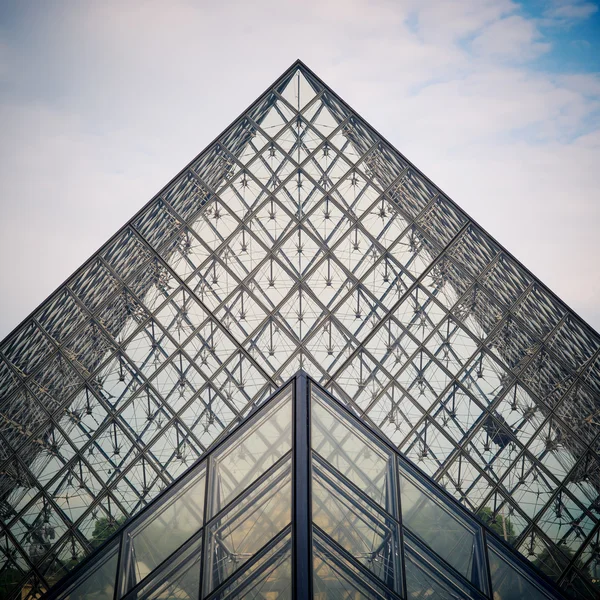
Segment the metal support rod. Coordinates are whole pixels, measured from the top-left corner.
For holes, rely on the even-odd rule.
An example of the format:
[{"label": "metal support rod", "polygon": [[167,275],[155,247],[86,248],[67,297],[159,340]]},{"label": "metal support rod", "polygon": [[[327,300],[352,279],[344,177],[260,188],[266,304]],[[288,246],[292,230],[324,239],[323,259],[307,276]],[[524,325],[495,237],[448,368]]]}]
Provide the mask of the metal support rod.
[{"label": "metal support rod", "polygon": [[307,377],[303,371],[296,376],[294,395],[293,431],[294,439],[293,453],[292,520],[293,524],[292,533],[293,552],[292,557],[293,562],[292,573],[294,596],[295,600],[309,600],[313,598],[312,587],[312,540],[310,442],[310,412],[309,393]]}]

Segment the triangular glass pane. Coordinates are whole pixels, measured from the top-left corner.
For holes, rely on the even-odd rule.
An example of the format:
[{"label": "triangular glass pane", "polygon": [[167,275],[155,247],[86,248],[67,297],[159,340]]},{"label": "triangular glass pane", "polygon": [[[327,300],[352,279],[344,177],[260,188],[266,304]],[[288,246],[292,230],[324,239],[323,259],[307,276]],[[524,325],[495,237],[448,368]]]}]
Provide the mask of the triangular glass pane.
[{"label": "triangular glass pane", "polygon": [[416,544],[411,544],[405,537],[405,574],[408,597],[420,600],[483,600],[484,596],[454,577],[430,556],[420,549]]},{"label": "triangular glass pane", "polygon": [[130,592],[123,600],[163,600],[167,598],[175,598],[183,600],[196,600],[199,594],[200,586],[200,566],[202,555],[202,533],[199,533],[194,541],[186,545],[185,549],[169,560],[160,568],[154,571],[150,577],[140,586]]},{"label": "triangular glass pane", "polygon": [[317,86],[312,77],[307,77],[307,75],[302,69],[298,69],[289,80],[285,86],[281,89],[280,93],[288,102],[293,107],[300,111],[316,96],[316,92],[321,86]]},{"label": "triangular glass pane", "polygon": [[475,525],[467,522],[447,503],[443,504],[435,500],[435,492],[419,486],[413,479],[404,472],[400,472],[400,481],[402,516],[402,524],[462,575],[476,586],[484,586],[483,567],[478,549],[481,543],[479,538],[480,533]]},{"label": "triangular glass pane", "polygon": [[198,595],[200,584],[200,564],[201,554],[199,554],[195,560],[191,561],[176,572],[173,577],[166,581],[160,587],[149,593],[137,597],[141,600],[163,600],[172,598],[179,600],[195,600],[199,597]]},{"label": "triangular glass pane", "polygon": [[519,600],[523,598],[534,600],[546,600],[550,597],[541,589],[515,565],[508,561],[503,555],[501,551],[490,547],[488,553],[494,596],[498,596],[504,600]]},{"label": "triangular glass pane", "polygon": [[144,520],[127,534],[126,552],[129,557],[131,571],[127,580],[126,590],[130,589],[146,577],[164,560],[203,526],[206,479],[205,471],[202,467],[190,480],[167,496],[163,503],[149,512]]}]

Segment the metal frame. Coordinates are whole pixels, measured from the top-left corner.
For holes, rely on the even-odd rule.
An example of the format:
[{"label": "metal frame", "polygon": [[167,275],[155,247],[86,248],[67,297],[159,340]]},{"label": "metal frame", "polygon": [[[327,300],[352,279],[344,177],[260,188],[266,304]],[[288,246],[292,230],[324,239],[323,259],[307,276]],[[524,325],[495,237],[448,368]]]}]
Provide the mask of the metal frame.
[{"label": "metal frame", "polygon": [[[179,598],[186,591],[189,598],[223,598],[233,587],[267,582],[271,586],[291,589],[292,597],[299,600],[313,597],[313,581],[320,580],[318,593],[328,592],[324,585],[340,586],[336,578],[320,575],[324,565],[337,571],[349,586],[367,587],[377,596],[388,598],[407,598],[407,579],[414,593],[415,575],[404,561],[404,538],[410,541],[412,560],[435,576],[437,588],[464,592],[471,598],[491,599],[497,591],[487,556],[489,546],[501,555],[514,574],[514,586],[522,581],[538,599],[563,598],[556,586],[482,523],[478,523],[455,499],[431,482],[426,474],[410,463],[376,430],[363,423],[303,372],[299,372],[246,420],[212,448],[181,477],[117,532],[45,596],[44,600],[61,600],[65,597],[77,597],[78,586],[89,581],[99,566],[107,563],[107,554],[119,546],[113,574],[103,577],[103,589],[114,586],[113,600],[143,597],[169,583],[176,586],[181,570],[195,569],[200,587],[178,589]],[[290,482],[287,500],[290,520],[260,547],[256,547],[243,563],[228,572],[220,572],[218,584],[206,585],[213,551],[207,541],[213,524],[238,513],[240,506],[255,519],[252,527],[258,527],[261,519],[270,519],[274,513],[265,514],[271,488],[286,479]],[[205,482],[204,505],[196,507],[205,515],[200,529],[190,530],[177,548],[140,579],[124,583],[135,571],[132,564],[136,532],[144,531],[177,498],[181,503],[182,491],[197,481]],[[216,500],[219,481],[217,464],[224,448],[229,453],[239,451],[250,439],[259,440],[275,414],[287,414],[287,433],[292,447],[268,467],[256,462],[244,478],[244,486],[218,509],[210,504]],[[432,516],[425,505],[405,506],[400,501],[402,485],[399,480],[407,477],[426,494],[424,498],[464,525],[473,537],[473,565],[469,572],[461,573],[440,554],[440,547],[426,542],[421,529]],[[343,510],[328,513],[322,527],[313,522],[313,510],[325,508],[313,493],[312,482],[322,480],[323,476],[313,474],[313,460],[319,464],[317,471],[324,471],[336,497],[352,496],[354,509],[375,523],[383,517],[397,528],[399,548],[385,540],[370,539],[373,556],[389,567],[378,574],[352,545],[353,534],[361,532]],[[378,455],[385,452],[391,473],[372,483],[387,488],[384,505],[369,497],[367,491],[372,471],[351,460],[344,447],[355,452],[357,443],[366,444]],[[325,432],[319,416],[311,416],[311,408],[316,404],[332,412],[338,425]],[[365,483],[364,490],[337,468],[344,464],[358,470]],[[291,567],[275,578],[268,569],[275,563],[281,564],[283,550],[287,552]],[[325,454],[320,456],[318,438],[325,433]],[[431,584],[425,579],[421,584],[423,594]],[[415,511],[424,515],[424,521],[414,520]],[[459,552],[468,551],[468,543],[464,540]],[[223,538],[217,545],[225,549],[228,543]],[[272,448],[277,448],[281,442],[276,436]],[[251,528],[244,535],[259,534]],[[171,531],[166,522],[164,535]],[[195,550],[200,543],[201,553]]]},{"label": "metal frame", "polygon": [[509,520],[515,532],[510,541],[566,587],[600,576],[600,457],[598,450],[600,391],[600,342],[597,335],[299,60],[0,345],[0,577],[14,574],[22,580],[10,593],[31,580],[43,590],[92,550],[97,523],[114,524],[135,514],[293,373],[301,367],[382,433],[474,512],[490,510],[493,519]]}]

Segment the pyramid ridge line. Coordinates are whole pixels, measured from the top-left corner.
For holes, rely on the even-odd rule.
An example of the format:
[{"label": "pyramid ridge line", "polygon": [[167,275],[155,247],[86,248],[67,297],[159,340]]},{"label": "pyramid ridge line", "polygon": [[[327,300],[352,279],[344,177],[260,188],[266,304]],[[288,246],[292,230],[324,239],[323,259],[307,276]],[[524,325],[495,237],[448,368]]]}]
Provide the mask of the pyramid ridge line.
[{"label": "pyramid ridge line", "polygon": [[299,65],[305,69],[313,76],[319,78],[298,58],[297,60],[278,77],[237,116],[219,132],[217,136],[206,144],[193,158],[153,195],[106,240],[95,250],[73,271],[32,309],[29,313],[0,339],[0,356],[2,356],[2,348],[29,321],[33,319],[40,308],[48,302],[75,277],[82,272],[91,264],[94,259],[114,241],[143,214],[146,209],[156,200],[173,184],[191,168],[194,163],[216,143],[220,140],[225,133],[246,115],[248,111],[265,97]]},{"label": "pyramid ridge line", "polygon": [[387,145],[405,161],[410,169],[412,169],[430,185],[434,187],[448,202],[495,243],[501,251],[514,261],[523,270],[572,316],[595,337],[600,338],[600,331],[595,328],[566,302],[513,254],[493,235],[477,221],[446,193],[377,129],[349,104],[298,57],[293,63],[260,94],[213,139],[147,201],[112,235],[40,302],[14,327],[0,340],[0,356],[3,347],[27,322],[33,319],[38,310],[56,295],[68,282],[79,274],[121,234],[156,200],[205,153],[231,128],[244,117],[249,110],[261,101],[298,67],[307,73],[349,111],[367,125],[380,140]]},{"label": "pyramid ridge line", "polygon": [[93,260],[135,221],[156,200],[205,153],[231,128],[244,117],[249,110],[260,102],[299,66],[312,77],[328,92],[350,112],[362,121],[384,143],[394,151],[407,163],[408,167],[412,169],[430,185],[434,187],[450,204],[467,218],[470,223],[478,228],[496,244],[500,250],[510,258],[547,292],[572,316],[576,318],[584,328],[591,332],[594,337],[600,338],[600,331],[596,329],[583,318],[521,261],[515,256],[494,236],[468,213],[406,156],[377,129],[315,73],[298,57],[282,74],[278,77],[213,139],[178,172],[111,236],[98,248],[74,271],[54,289],[24,318],[0,340],[0,357],[4,345],[29,321],[34,318],[35,314],[69,282],[91,264]]}]

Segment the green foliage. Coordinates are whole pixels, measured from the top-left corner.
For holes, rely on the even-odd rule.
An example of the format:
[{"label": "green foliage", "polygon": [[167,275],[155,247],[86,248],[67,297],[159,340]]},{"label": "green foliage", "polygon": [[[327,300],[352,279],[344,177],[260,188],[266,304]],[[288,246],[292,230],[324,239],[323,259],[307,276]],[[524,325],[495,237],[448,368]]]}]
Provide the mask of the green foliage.
[{"label": "green foliage", "polygon": [[483,507],[477,513],[479,518],[493,531],[506,541],[512,543],[516,537],[513,526],[509,517],[505,517],[501,514],[494,515],[492,509],[488,507]]},{"label": "green foliage", "polygon": [[102,517],[97,520],[93,531],[91,543],[94,548],[98,547],[116,531],[119,529],[120,525],[124,522],[125,518],[114,519],[106,517]]}]

